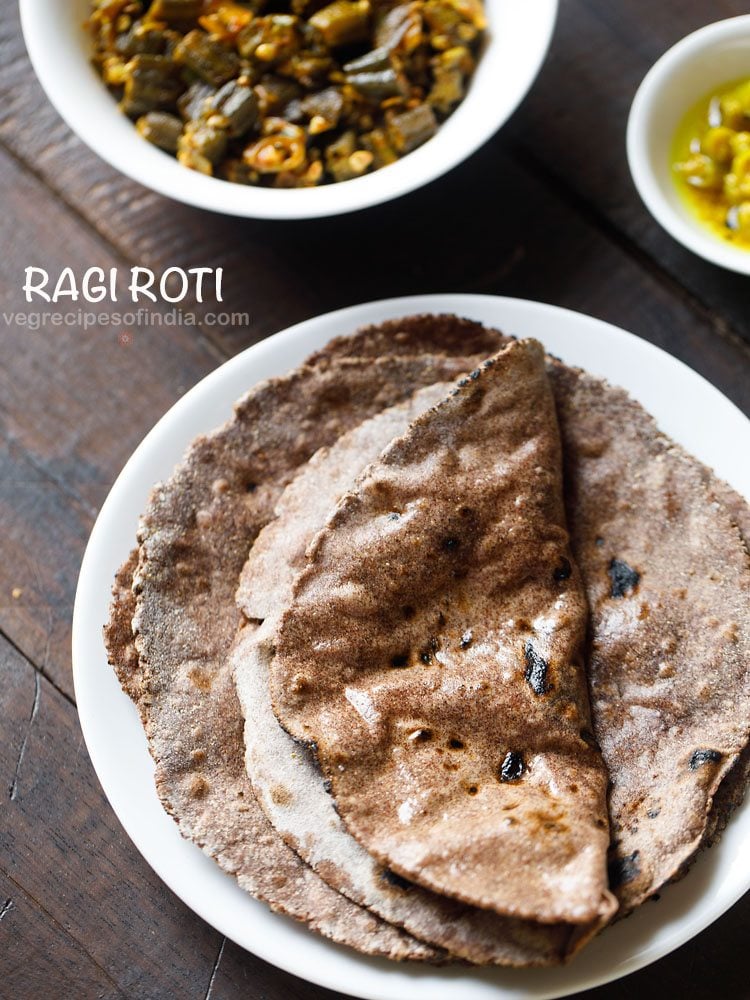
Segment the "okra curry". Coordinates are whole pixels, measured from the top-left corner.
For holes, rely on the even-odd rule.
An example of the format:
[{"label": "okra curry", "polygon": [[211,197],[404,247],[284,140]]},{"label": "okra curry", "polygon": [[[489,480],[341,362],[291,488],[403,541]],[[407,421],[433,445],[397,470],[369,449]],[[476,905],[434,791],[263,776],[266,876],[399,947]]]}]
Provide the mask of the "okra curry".
[{"label": "okra curry", "polygon": [[475,66],[486,22],[481,0],[336,0],[252,0],[240,3],[217,0],[94,0],[87,25],[94,39],[94,64],[142,136],[189,168],[234,182],[281,188],[309,187],[354,178],[397,161],[429,139],[462,100]]}]

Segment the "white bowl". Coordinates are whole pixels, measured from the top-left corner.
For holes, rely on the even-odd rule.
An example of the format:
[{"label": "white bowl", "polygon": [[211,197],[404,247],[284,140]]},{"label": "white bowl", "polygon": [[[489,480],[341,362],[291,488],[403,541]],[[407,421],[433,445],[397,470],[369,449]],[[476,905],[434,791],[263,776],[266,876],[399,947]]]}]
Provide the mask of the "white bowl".
[{"label": "white bowl", "polygon": [[188,204],[231,215],[272,219],[297,219],[329,216],[361,209],[401,196],[439,177],[473,153],[495,133],[521,102],[543,63],[555,23],[558,0],[534,0],[533,4],[516,0],[486,0],[489,29],[487,42],[466,98],[432,139],[398,162],[361,178],[310,189],[273,190],[230,183],[191,171],[141,138],[120,110],[89,62],[90,44],[82,25],[88,10],[87,0],[20,0],[23,33],[34,69],[51,102],[72,130],[103,159],[128,176],[159,193]]},{"label": "white bowl", "polygon": [[742,77],[750,78],[750,15],[743,15],[711,24],[687,36],[666,52],[652,67],[642,82],[632,103],[627,130],[627,156],[634,183],[648,210],[672,237],[703,258],[733,271],[750,275],[750,252],[725,242],[693,216],[678,192],[672,173],[671,149],[676,131],[683,117],[695,103],[715,89]]}]

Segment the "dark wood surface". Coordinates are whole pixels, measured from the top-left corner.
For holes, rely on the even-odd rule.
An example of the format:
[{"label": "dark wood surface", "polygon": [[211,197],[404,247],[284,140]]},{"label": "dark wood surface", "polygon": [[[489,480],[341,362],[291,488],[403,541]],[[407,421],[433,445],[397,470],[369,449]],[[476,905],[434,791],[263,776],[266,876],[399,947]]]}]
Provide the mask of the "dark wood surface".
[{"label": "dark wood surface", "polygon": [[[227,219],[172,203],[123,178],[84,148],[56,116],[32,74],[22,42],[15,2],[0,0],[0,179],[0,310],[23,313],[23,268],[34,264],[55,272],[64,266],[224,266],[227,309],[250,313],[250,325],[216,329],[196,303],[194,328],[61,328],[37,330],[2,322],[0,365],[0,758],[6,798],[0,811],[0,997],[21,1000],[40,997],[316,1000],[333,995],[281,973],[223,939],[170,893],[140,857],[113,816],[89,763],[77,719],[70,661],[70,624],[79,563],[97,511],[126,458],[154,422],[183,392],[224,359],[290,323],[347,304],[406,293],[460,291],[512,294],[572,307],[621,325],[686,361],[750,414],[750,282],[691,256],[651,222],[633,189],[624,155],[625,121],[634,91],[650,64],[682,35],[710,21],[747,10],[742,2],[564,0],[550,56],[531,94],[502,133],[451,175],[394,204],[344,218],[304,223],[272,223]],[[686,1000],[750,997],[744,950],[750,907],[749,895],[704,933],[672,955],[627,979],[580,996],[596,1000],[679,995]]]}]

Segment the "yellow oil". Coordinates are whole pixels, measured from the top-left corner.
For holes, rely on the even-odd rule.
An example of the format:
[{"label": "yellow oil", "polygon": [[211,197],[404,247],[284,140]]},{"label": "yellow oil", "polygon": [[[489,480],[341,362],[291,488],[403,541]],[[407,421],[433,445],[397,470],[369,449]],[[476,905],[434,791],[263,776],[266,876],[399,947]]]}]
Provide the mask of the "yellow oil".
[{"label": "yellow oil", "polygon": [[[701,189],[688,184],[683,177],[673,173],[675,183],[684,203],[693,215],[717,237],[742,249],[750,250],[750,238],[726,226],[726,216],[731,204],[722,192]],[[710,103],[716,98],[721,98],[747,80],[742,77],[710,92],[693,105],[684,116],[675,134],[671,150],[671,164],[687,160],[709,128],[708,117]]]}]

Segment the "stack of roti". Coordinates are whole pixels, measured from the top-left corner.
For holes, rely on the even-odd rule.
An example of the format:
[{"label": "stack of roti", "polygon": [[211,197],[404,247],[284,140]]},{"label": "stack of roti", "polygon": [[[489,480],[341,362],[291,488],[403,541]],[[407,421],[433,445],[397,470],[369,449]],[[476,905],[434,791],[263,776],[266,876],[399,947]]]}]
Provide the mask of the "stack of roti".
[{"label": "stack of roti", "polygon": [[614,919],[628,913],[686,871],[698,851],[717,838],[743,794],[750,765],[750,512],[743,499],[658,430],[649,414],[623,391],[546,356],[536,341],[516,340],[454,316],[417,316],[372,327],[332,342],[289,375],[259,384],[238,403],[230,423],[195,441],[170,479],[154,489],[131,556],[117,575],[105,637],[110,661],[141,715],[156,765],[157,793],[185,836],[199,845],[254,896],[341,944],[395,960],[534,966],[565,962]]}]

